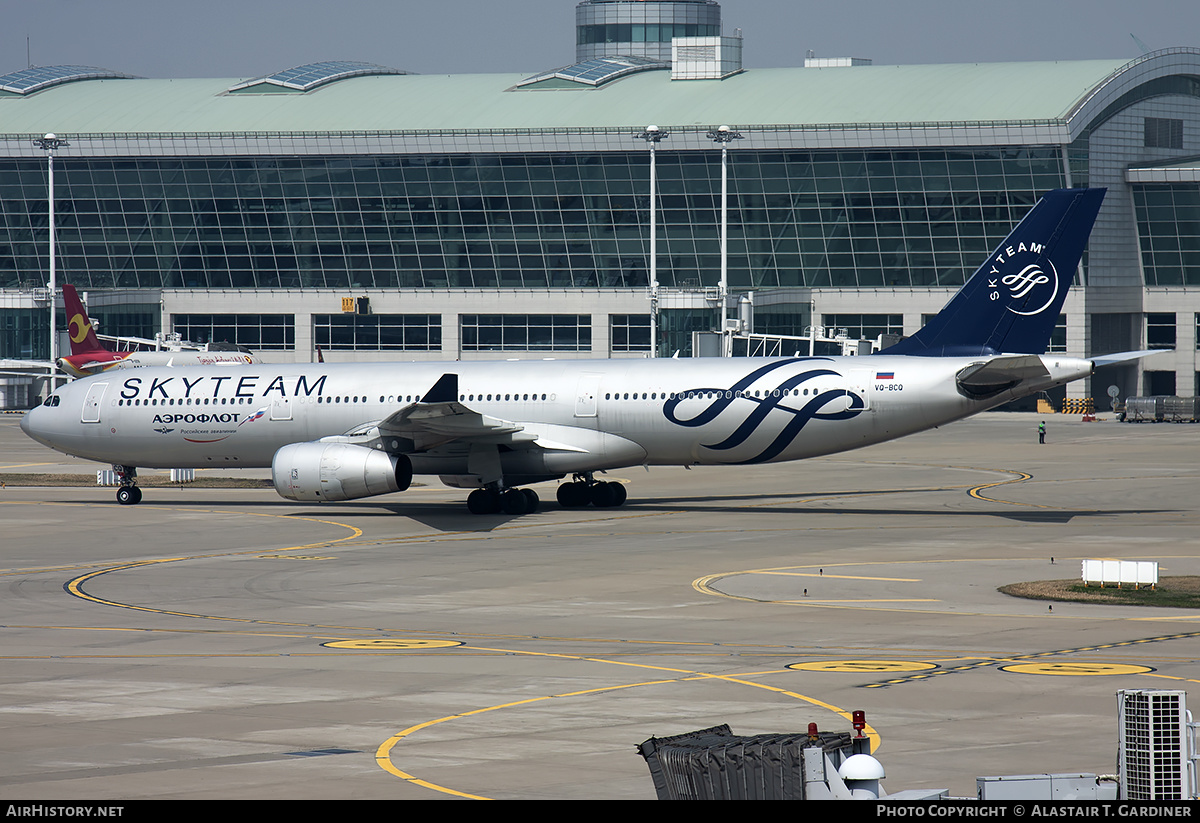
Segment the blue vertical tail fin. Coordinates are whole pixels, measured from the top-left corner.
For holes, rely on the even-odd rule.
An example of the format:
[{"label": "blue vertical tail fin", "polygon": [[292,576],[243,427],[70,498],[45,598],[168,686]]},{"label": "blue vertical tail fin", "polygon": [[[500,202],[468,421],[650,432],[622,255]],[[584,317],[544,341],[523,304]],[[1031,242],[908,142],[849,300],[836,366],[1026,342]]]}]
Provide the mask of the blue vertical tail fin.
[{"label": "blue vertical tail fin", "polygon": [[1045,352],[1106,191],[1102,188],[1054,190],[1046,193],[944,308],[916,334],[879,353],[930,356],[967,356],[1013,353],[1041,354]]}]

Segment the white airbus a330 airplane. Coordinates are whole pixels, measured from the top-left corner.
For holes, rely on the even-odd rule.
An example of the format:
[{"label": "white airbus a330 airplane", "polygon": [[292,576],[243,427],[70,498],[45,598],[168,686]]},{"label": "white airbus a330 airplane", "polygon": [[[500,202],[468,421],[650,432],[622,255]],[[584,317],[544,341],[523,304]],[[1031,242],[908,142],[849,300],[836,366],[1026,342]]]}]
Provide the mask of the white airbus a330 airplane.
[{"label": "white airbus a330 airplane", "polygon": [[915,335],[874,356],[855,357],[734,358],[270,365],[140,369],[85,378],[64,386],[24,416],[20,426],[30,437],[60,452],[112,464],[122,479],[116,498],[126,504],[141,500],[134,467],[270,467],[277,493],[296,501],[344,501],[406,490],[414,475],[436,475],[453,487],[474,488],[467,501],[470,512],[521,514],[535,511],[539,497],[526,484],[572,476],[556,493],[562,506],[618,506],[625,502],[624,485],[595,480],[594,472],[640,465],[722,465],[788,461],[849,450],[935,427],[1091,374],[1096,366],[1149,353],[1133,352],[1092,360],[1044,354],[1103,197],[1103,188],[1048,192],[937,316]]}]

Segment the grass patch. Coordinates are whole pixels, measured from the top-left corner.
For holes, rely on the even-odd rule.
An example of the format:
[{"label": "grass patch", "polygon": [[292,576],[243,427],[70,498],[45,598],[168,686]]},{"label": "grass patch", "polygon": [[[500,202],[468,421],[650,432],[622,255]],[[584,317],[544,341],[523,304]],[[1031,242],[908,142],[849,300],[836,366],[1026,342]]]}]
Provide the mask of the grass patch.
[{"label": "grass patch", "polygon": [[1101,588],[1097,585],[1085,586],[1079,579],[1028,582],[1008,585],[999,588],[1000,593],[1030,599],[1069,602],[1081,602],[1119,605],[1200,609],[1200,576],[1161,577],[1157,587],[1136,589],[1131,586],[1119,588],[1108,586]]}]

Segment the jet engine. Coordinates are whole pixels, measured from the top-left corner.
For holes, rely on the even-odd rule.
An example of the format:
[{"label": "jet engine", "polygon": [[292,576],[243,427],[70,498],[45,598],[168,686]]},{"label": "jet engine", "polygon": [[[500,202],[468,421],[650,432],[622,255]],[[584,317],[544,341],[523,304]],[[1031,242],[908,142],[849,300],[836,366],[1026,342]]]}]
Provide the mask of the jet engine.
[{"label": "jet engine", "polygon": [[341,443],[307,442],[287,445],[275,453],[272,463],[272,478],[276,491],[283,497],[298,501],[343,501],[407,490],[413,477],[412,463],[406,455],[394,455],[361,446]]}]

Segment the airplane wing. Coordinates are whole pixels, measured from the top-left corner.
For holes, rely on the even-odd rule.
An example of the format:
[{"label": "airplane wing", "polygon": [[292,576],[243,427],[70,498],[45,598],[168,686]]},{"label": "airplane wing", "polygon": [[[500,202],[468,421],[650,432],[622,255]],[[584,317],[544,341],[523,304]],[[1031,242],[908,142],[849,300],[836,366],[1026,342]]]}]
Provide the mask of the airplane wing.
[{"label": "airplane wing", "polygon": [[0,370],[0,376],[13,377],[45,377],[50,376],[46,373],[33,372],[23,371],[14,371]]},{"label": "airplane wing", "polygon": [[458,374],[447,373],[417,402],[401,409],[379,423],[378,430],[382,437],[402,438],[413,442],[413,451],[425,451],[455,441],[466,443],[508,445],[531,444],[538,439],[537,435],[526,431],[521,424],[472,411],[458,401]]},{"label": "airplane wing", "polygon": [[46,377],[47,374],[25,370],[23,369],[47,369],[50,375],[56,372],[55,363],[49,361],[29,360],[14,360],[0,360],[0,375],[18,377]]}]

